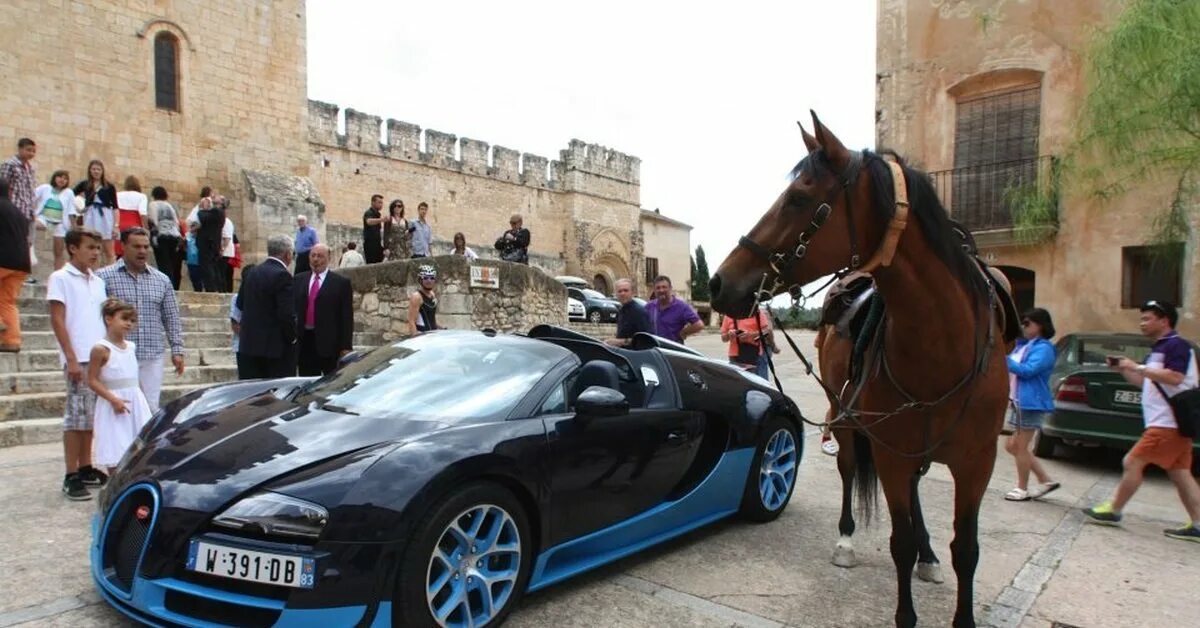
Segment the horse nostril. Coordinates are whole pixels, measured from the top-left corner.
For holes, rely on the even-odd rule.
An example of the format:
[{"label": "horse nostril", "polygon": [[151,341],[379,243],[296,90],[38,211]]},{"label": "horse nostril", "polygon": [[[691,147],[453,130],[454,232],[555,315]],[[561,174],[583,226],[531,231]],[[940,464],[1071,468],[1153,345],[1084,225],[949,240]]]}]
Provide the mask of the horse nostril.
[{"label": "horse nostril", "polygon": [[716,299],[720,291],[721,287],[721,279],[719,275],[714,275],[710,280],[709,284],[711,297],[712,299]]}]

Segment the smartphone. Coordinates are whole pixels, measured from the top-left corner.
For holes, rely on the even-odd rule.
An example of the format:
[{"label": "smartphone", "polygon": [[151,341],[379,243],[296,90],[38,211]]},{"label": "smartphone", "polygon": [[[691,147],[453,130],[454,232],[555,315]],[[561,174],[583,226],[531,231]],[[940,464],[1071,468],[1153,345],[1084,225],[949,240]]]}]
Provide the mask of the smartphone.
[{"label": "smartphone", "polygon": [[1116,356],[1107,356],[1105,359],[1107,365],[1114,367],[1118,365],[1120,361],[1120,357]]}]

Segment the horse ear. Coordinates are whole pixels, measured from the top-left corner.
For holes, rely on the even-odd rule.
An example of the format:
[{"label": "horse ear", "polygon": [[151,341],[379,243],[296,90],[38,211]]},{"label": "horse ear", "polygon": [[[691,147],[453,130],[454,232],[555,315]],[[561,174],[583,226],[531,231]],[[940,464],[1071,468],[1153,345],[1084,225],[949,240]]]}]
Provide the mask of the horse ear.
[{"label": "horse ear", "polygon": [[824,150],[826,155],[834,166],[840,169],[845,167],[849,162],[850,156],[849,152],[838,138],[821,123],[815,112],[810,110],[814,125],[816,139],[819,144]]},{"label": "horse ear", "polygon": [[815,137],[814,137],[805,130],[801,122],[797,121],[797,125],[798,125],[802,134],[803,140],[807,149],[810,153],[820,148],[820,145]]}]

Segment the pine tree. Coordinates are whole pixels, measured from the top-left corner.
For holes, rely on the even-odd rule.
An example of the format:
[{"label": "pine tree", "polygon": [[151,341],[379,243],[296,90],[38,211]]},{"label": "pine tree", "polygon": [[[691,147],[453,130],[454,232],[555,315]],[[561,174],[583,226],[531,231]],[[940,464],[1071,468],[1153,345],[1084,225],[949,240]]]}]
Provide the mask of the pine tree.
[{"label": "pine tree", "polygon": [[696,248],[695,255],[692,259],[691,280],[691,293],[693,301],[700,301],[705,302],[710,300],[711,296],[709,287],[710,275],[704,251],[702,246],[698,245]]}]

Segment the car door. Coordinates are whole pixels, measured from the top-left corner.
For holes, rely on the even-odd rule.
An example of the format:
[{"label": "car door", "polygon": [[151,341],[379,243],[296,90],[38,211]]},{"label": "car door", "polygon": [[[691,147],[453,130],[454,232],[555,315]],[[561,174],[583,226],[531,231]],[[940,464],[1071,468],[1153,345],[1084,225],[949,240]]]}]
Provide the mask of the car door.
[{"label": "car door", "polygon": [[542,417],[548,437],[548,480],[550,495],[550,537],[552,545],[609,527],[658,505],[682,479],[697,451],[703,431],[703,415],[672,408],[631,408],[627,415],[582,419],[565,403],[569,380],[547,399]]}]

